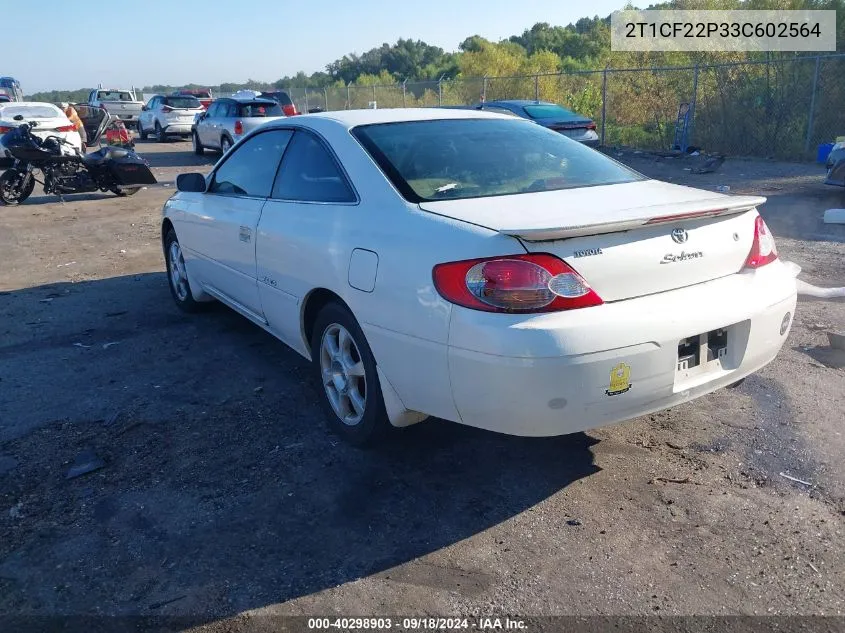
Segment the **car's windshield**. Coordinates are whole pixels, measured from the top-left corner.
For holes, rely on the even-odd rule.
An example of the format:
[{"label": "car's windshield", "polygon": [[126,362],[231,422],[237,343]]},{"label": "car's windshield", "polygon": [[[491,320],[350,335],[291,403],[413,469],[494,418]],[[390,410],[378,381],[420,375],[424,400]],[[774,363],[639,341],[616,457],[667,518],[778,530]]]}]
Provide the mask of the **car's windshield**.
[{"label": "car's windshield", "polygon": [[177,97],[167,97],[165,100],[165,104],[173,108],[184,109],[195,109],[203,107],[197,98],[190,96],[181,96]]},{"label": "car's windshield", "polygon": [[58,117],[62,115],[61,111],[54,106],[47,104],[41,105],[12,105],[0,106],[0,119],[9,120],[13,120],[15,116],[21,115],[26,119],[45,119]]},{"label": "car's windshield", "polygon": [[522,120],[465,119],[421,121],[369,125],[353,128],[353,133],[403,195],[412,201],[481,197],[563,189],[637,181],[644,177],[598,152],[547,129]]},{"label": "car's windshield", "polygon": [[97,98],[102,101],[133,101],[132,93],[125,91],[98,91]]},{"label": "car's windshield", "polygon": [[265,102],[258,102],[239,104],[239,112],[238,116],[246,118],[255,117],[280,117],[285,115],[278,103],[274,102]]}]

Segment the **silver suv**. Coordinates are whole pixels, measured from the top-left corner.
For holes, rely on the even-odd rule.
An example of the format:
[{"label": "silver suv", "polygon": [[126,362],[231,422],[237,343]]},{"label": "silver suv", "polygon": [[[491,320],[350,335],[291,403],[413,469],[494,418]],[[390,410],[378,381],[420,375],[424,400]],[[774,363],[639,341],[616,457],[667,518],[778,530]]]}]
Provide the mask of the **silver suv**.
[{"label": "silver suv", "polygon": [[281,106],[275,100],[252,97],[228,97],[216,99],[209,107],[207,111],[197,115],[192,128],[192,135],[194,150],[197,155],[202,155],[206,149],[217,150],[225,154],[238,140],[253,129],[270,120],[285,117]]}]

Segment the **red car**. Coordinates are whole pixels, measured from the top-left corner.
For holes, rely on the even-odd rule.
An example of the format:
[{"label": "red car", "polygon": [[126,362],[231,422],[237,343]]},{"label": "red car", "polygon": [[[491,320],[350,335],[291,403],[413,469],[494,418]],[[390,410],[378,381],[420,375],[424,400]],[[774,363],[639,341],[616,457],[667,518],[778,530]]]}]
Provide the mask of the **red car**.
[{"label": "red car", "polygon": [[210,89],[195,89],[189,90],[180,90],[172,92],[173,96],[192,96],[198,99],[204,108],[207,110],[213,100],[213,96]]}]

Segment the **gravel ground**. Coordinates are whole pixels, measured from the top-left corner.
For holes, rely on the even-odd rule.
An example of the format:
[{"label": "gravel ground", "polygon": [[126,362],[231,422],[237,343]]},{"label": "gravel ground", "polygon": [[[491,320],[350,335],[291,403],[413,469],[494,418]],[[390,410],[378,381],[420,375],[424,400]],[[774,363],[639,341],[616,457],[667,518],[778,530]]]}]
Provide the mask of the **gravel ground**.
[{"label": "gravel ground", "polygon": [[[845,482],[842,395],[845,391],[845,353],[829,348],[825,330],[845,327],[845,303],[801,300],[790,338],[777,360],[742,385],[673,409],[596,431],[551,439],[509,438],[434,419],[398,434],[386,446],[366,453],[341,444],[327,432],[305,362],[255,326],[221,307],[194,318],[179,313],[168,295],[159,243],[159,212],[173,185],[149,188],[126,200],[107,195],[33,198],[22,206],[0,208],[0,528],[0,615],[190,615],[204,631],[245,631],[254,614],[419,615],[423,614],[622,615],[845,614]],[[729,184],[732,193],[760,193],[770,198],[762,212],[776,235],[781,256],[802,266],[804,280],[821,285],[845,285],[845,230],[820,222],[824,209],[841,205],[841,192],[823,185],[821,166],[728,160],[715,175],[687,172],[693,161],[622,152],[617,158],[654,177],[706,188]],[[194,157],[188,143],[139,144],[163,183],[180,172],[209,169],[212,159]],[[67,470],[88,460],[100,469],[69,480]]]}]

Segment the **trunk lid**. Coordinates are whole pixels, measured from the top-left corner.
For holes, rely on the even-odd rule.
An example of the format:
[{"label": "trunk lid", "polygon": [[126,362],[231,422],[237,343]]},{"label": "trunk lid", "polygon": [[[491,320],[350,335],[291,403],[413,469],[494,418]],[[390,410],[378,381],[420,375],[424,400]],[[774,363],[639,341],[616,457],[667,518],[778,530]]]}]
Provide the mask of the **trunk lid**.
[{"label": "trunk lid", "polygon": [[546,252],[558,256],[583,276],[605,302],[611,302],[679,288],[737,273],[742,269],[753,243],[755,207],[765,202],[765,198],[753,196],[730,196],[650,180],[623,184],[487,198],[425,202],[419,204],[424,210],[489,228],[519,239],[529,252]]}]

